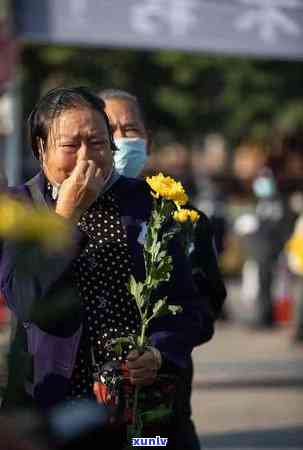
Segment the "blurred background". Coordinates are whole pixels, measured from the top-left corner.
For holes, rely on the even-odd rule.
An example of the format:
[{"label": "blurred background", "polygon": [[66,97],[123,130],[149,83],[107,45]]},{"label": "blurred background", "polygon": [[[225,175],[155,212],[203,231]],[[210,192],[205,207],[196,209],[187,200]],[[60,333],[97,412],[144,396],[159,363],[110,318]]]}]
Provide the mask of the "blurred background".
[{"label": "blurred background", "polygon": [[[207,214],[213,224],[220,266],[227,284],[228,298],[214,338],[209,344],[195,350],[195,379],[193,397],[194,418],[205,448],[220,449],[302,448],[303,444],[303,360],[303,218],[303,2],[299,0],[232,0],[228,1],[164,0],[61,1],[0,0],[0,184],[16,184],[30,177],[39,169],[26,142],[26,120],[37,99],[48,90],[56,86],[85,85],[97,90],[108,88],[124,89],[138,96],[145,114],[146,122],[153,134],[153,152],[143,174],[155,173],[160,170],[182,181],[194,206]],[[9,314],[3,301],[0,306],[0,388],[6,384],[6,355],[9,350]]]}]

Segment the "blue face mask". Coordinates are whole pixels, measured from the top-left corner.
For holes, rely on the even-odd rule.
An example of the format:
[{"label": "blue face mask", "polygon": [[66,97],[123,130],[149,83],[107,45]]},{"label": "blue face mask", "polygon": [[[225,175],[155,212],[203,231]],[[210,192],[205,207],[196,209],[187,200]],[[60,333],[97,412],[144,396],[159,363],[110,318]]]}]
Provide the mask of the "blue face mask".
[{"label": "blue face mask", "polygon": [[147,154],[147,144],[145,139],[139,138],[118,138],[113,140],[118,149],[114,155],[115,167],[118,173],[125,176],[135,178],[139,175],[143,168],[148,157]]},{"label": "blue face mask", "polygon": [[274,180],[272,178],[264,177],[259,177],[254,181],[253,185],[253,189],[257,197],[266,198],[268,198],[272,196],[276,193],[276,188]]}]

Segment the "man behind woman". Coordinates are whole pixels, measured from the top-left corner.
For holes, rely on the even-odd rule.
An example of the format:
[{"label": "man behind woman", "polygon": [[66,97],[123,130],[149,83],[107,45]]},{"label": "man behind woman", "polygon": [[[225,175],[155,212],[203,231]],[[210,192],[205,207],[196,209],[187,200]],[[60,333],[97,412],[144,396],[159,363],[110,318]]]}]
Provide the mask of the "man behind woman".
[{"label": "man behind woman", "polygon": [[[135,177],[139,176],[148,160],[151,153],[152,134],[145,124],[144,115],[136,97],[124,91],[110,89],[98,93],[105,103],[105,110],[108,116],[115,143],[119,150],[114,156],[117,170],[123,175]],[[205,214],[200,212],[200,219],[197,224],[190,259],[193,276],[197,287],[204,298],[200,300],[206,302],[214,318],[219,317],[226,294],[225,287],[219,270],[213,242],[214,237],[212,228]],[[183,381],[179,388],[174,406],[174,414],[173,419],[176,438],[176,449],[185,450],[196,450],[200,448],[200,443],[191,418],[191,409],[190,402],[193,373],[193,364],[191,359],[183,373]]]}]

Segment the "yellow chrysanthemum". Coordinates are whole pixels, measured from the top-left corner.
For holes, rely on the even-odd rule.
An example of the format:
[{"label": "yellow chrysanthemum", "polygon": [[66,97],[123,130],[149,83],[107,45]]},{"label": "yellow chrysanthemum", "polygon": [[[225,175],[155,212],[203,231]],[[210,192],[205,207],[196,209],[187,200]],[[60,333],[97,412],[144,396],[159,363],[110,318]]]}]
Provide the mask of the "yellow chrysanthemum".
[{"label": "yellow chrysanthemum", "polygon": [[161,172],[158,175],[146,178],[146,181],[154,192],[151,194],[156,198],[162,197],[163,198],[174,201],[178,205],[184,205],[188,202],[188,197],[181,183],[176,181],[172,178],[168,176],[164,176]]},{"label": "yellow chrysanthemum", "polygon": [[176,211],[175,211],[173,215],[174,220],[181,223],[187,222],[189,220],[194,223],[198,220],[200,216],[195,210],[184,209],[180,209]]},{"label": "yellow chrysanthemum", "polygon": [[66,222],[54,213],[44,209],[39,210],[29,205],[25,205],[13,199],[6,196],[0,196],[0,237],[6,239],[13,239],[19,241],[34,241],[42,243],[46,248],[59,249],[69,244],[71,239],[71,235],[70,228]]},{"label": "yellow chrysanthemum", "polygon": [[303,236],[300,234],[294,234],[292,238],[287,242],[286,247],[286,251],[288,255],[288,260],[291,267],[290,268],[295,272],[301,274],[303,274]]},{"label": "yellow chrysanthemum", "polygon": [[173,216],[174,220],[180,223],[182,223],[187,222],[187,221],[189,217],[187,211],[188,210],[182,209],[179,210],[174,212]]},{"label": "yellow chrysanthemum", "polygon": [[200,217],[199,213],[197,211],[193,210],[189,210],[190,220],[194,223],[198,221]]}]

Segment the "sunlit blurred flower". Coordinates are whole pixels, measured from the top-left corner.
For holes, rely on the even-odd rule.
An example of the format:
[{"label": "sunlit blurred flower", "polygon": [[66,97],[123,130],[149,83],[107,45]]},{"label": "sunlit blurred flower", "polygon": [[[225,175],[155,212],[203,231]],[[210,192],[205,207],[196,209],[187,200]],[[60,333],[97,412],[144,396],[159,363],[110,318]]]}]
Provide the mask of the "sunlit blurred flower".
[{"label": "sunlit blurred flower", "polygon": [[193,223],[197,222],[199,220],[200,216],[197,211],[194,210],[184,209],[181,208],[173,213],[173,217],[175,221],[182,223],[186,222],[189,220]]},{"label": "sunlit blurred flower", "polygon": [[298,233],[295,233],[289,241],[287,242],[286,247],[286,251],[288,259],[288,263],[291,270],[296,273],[299,274],[303,275],[303,235]]},{"label": "sunlit blurred flower", "polygon": [[0,196],[0,237],[3,239],[10,239],[23,242],[40,242],[44,247],[55,250],[63,248],[71,243],[71,231],[69,226],[66,221],[55,214],[55,213],[44,208],[38,209],[4,195]]},{"label": "sunlit blurred flower", "polygon": [[184,189],[181,183],[176,181],[172,178],[168,176],[164,176],[161,172],[158,175],[146,178],[146,181],[154,192],[151,194],[156,198],[161,197],[165,199],[174,201],[178,205],[183,205],[187,203],[188,197],[184,190]]}]

